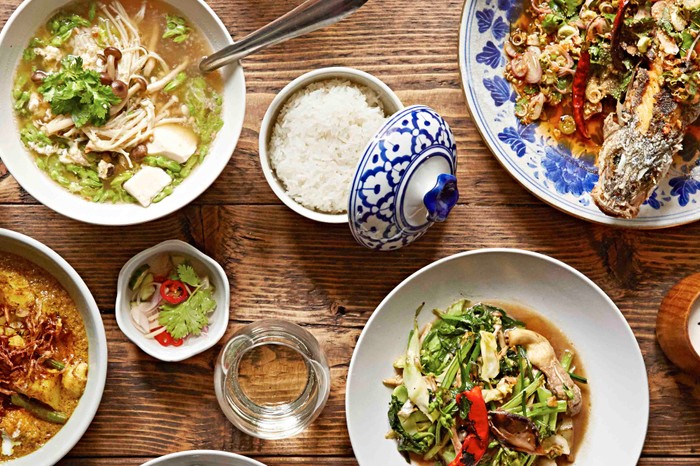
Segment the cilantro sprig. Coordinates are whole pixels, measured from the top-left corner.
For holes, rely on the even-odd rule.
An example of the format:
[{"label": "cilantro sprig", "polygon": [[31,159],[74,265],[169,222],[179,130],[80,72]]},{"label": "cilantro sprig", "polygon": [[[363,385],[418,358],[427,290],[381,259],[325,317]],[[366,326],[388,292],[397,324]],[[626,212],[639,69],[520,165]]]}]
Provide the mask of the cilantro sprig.
[{"label": "cilantro sprig", "polygon": [[103,126],[108,120],[111,106],[121,101],[114,93],[111,87],[101,84],[99,75],[96,71],[84,69],[82,57],[69,55],[61,61],[61,70],[47,76],[38,90],[50,105],[54,114],[70,115],[77,128],[90,124],[96,126]]},{"label": "cilantro sprig", "polygon": [[166,15],[166,29],[162,39],[172,39],[176,43],[181,43],[186,41],[189,37],[191,30],[187,25],[185,19],[181,17],[172,15]]},{"label": "cilantro sprig", "polygon": [[193,268],[186,264],[180,264],[177,269],[178,280],[194,288],[187,300],[179,304],[165,304],[161,306],[161,311],[159,315],[159,322],[173,338],[178,339],[191,335],[199,336],[204,328],[209,324],[209,315],[216,307],[216,302],[213,297],[213,290],[206,280],[201,279]]}]

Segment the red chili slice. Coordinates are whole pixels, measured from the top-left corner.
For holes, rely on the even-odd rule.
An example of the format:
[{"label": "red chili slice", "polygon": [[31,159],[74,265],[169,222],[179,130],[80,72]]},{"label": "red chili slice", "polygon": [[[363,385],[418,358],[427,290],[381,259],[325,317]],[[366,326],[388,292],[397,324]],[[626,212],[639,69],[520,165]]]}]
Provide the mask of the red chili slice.
[{"label": "red chili slice", "polygon": [[613,65],[619,70],[624,70],[625,68],[623,61],[623,50],[621,46],[621,32],[623,24],[624,15],[627,7],[629,4],[629,0],[619,0],[618,9],[613,24],[611,35],[611,53]]},{"label": "red chili slice", "polygon": [[177,304],[181,303],[187,299],[189,295],[185,284],[177,280],[167,280],[160,286],[160,294],[164,300],[171,304]]},{"label": "red chili slice", "polygon": [[[182,338],[178,339],[173,338],[169,332],[165,331],[153,337],[164,347],[171,346],[178,347],[182,345],[184,341]],[[158,327],[161,328],[163,327]]]},{"label": "red chili slice", "polygon": [[586,47],[581,53],[573,80],[572,93],[573,116],[578,130],[583,137],[590,139],[587,129],[584,116],[585,93],[586,89],[588,76],[590,68],[590,54]]},{"label": "red chili slice", "polygon": [[171,346],[173,344],[173,340],[171,335],[166,331],[159,334],[154,337],[161,345],[167,347],[167,346]]},{"label": "red chili slice", "polygon": [[482,394],[481,387],[475,386],[473,389],[457,395],[456,399],[458,406],[464,397],[470,402],[470,406],[468,415],[468,419],[464,419],[458,418],[458,425],[467,430],[467,435],[463,442],[462,446],[455,459],[449,466],[474,466],[478,464],[488,448],[490,431],[488,420],[488,413],[484,399]]}]

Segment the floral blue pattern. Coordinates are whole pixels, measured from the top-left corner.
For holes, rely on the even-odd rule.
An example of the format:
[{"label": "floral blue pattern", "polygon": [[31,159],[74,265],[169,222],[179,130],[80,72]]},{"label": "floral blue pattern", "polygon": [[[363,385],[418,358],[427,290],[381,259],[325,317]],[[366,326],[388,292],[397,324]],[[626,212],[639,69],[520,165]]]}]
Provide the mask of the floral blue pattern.
[{"label": "floral blue pattern", "polygon": [[556,146],[547,145],[544,150],[545,153],[542,159],[542,165],[546,178],[554,183],[555,189],[562,194],[571,194],[578,197],[591,191],[595,185],[598,179],[598,175],[596,167],[584,158],[576,158],[572,156],[571,149],[564,144],[560,144]]},{"label": "floral blue pattern", "polygon": [[460,37],[460,64],[465,92],[474,121],[489,147],[510,173],[528,189],[547,202],[575,216],[602,223],[645,228],[667,227],[700,220],[700,163],[697,149],[700,145],[697,140],[685,138],[684,149],[676,160],[667,177],[644,204],[638,218],[629,220],[613,219],[602,213],[593,203],[590,194],[598,178],[593,156],[584,147],[576,145],[569,147],[560,145],[545,125],[522,125],[514,115],[516,96],[513,87],[503,78],[506,61],[503,50],[511,22],[518,18],[522,10],[522,0],[466,0]]},{"label": "floral blue pattern", "polygon": [[644,205],[647,205],[656,210],[660,209],[662,205],[658,197],[658,190],[655,190],[652,194],[644,203]]},{"label": "floral blue pattern", "polygon": [[[362,157],[351,188],[348,213],[351,231],[358,242],[369,248],[379,250],[392,250],[400,248],[421,237],[433,223],[428,217],[432,216],[440,222],[456,202],[458,196],[453,176],[456,171],[456,146],[453,134],[445,121],[433,110],[424,106],[413,106],[405,109],[393,116],[380,131],[369,146]],[[412,221],[405,218],[405,211],[416,212],[408,198],[424,202],[426,192],[415,193],[416,186],[424,186],[424,180],[412,185],[413,176],[421,177],[419,168],[425,163],[436,161],[445,169],[443,179],[448,179],[449,183],[442,182],[452,191],[443,193],[438,187],[440,178],[436,179],[436,188],[432,190],[432,205],[437,206],[439,212],[432,212],[428,203],[421,206],[429,212],[422,218]]]},{"label": "floral blue pattern", "polygon": [[484,78],[483,82],[484,86],[490,93],[497,108],[509,101],[515,102],[516,94],[506,79],[500,76],[495,76],[492,78]]},{"label": "floral blue pattern", "polygon": [[700,180],[694,178],[690,175],[685,175],[679,177],[673,178],[669,181],[669,185],[672,187],[671,196],[677,196],[680,206],[683,207],[687,206],[691,201],[691,197],[699,191],[700,191]]},{"label": "floral blue pattern", "polygon": [[488,31],[492,24],[495,14],[495,12],[491,9],[486,10],[477,11],[476,16],[478,25],[478,29],[480,33],[484,33]]},{"label": "floral blue pattern", "polygon": [[526,142],[535,143],[535,125],[522,125],[518,120],[516,123],[517,127],[506,127],[498,136],[499,140],[507,144],[511,147],[518,157],[522,158],[526,155],[527,147]]},{"label": "floral blue pattern", "polygon": [[504,58],[502,57],[502,53],[500,48],[495,45],[492,41],[488,41],[484,47],[481,53],[476,55],[476,62],[486,64],[492,68],[498,68]]}]

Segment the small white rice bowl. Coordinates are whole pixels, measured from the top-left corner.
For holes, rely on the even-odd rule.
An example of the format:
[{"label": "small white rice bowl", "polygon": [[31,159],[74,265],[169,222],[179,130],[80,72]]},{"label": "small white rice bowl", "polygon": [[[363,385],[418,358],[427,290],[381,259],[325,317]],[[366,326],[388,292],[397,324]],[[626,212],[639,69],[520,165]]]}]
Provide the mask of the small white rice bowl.
[{"label": "small white rice bowl", "polygon": [[386,113],[379,95],[369,88],[344,79],[331,79],[313,83],[294,93],[282,108],[275,123],[269,145],[269,158],[272,169],[290,197],[307,208],[320,212],[338,214],[347,212],[350,186],[360,157],[367,144],[386,121]]}]

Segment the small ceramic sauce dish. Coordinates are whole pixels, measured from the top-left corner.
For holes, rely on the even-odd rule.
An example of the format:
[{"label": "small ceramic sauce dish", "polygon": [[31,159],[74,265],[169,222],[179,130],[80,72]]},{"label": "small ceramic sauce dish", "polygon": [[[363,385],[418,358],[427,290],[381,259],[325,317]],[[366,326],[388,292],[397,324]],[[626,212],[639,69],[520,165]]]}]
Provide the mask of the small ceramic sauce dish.
[{"label": "small ceramic sauce dish", "polygon": [[[218,263],[189,244],[178,240],[169,240],[141,252],[128,261],[121,270],[118,279],[116,305],[115,309],[118,326],[127,337],[147,354],[162,361],[175,362],[187,359],[211,348],[222,338],[228,326],[230,303],[230,288],[228,279],[224,270]],[[130,288],[129,283],[139,269],[146,264],[150,264],[160,256],[182,257],[190,264],[200,277],[207,276],[214,290],[212,297],[216,302],[216,307],[209,316],[209,325],[199,336],[191,335],[185,338],[181,346],[163,346],[156,339],[147,337],[135,324],[131,314],[131,300],[133,292]]]},{"label": "small ceramic sauce dish", "polygon": [[[352,68],[335,67],[316,70],[299,77],[286,86],[273,100],[262,122],[259,139],[259,153],[263,172],[272,190],[290,209],[307,218],[324,223],[349,223],[352,234],[360,244],[374,250],[394,250],[407,245],[424,234],[433,223],[444,221],[458,200],[456,173],[456,144],[448,124],[434,110],[424,106],[404,107],[399,98],[384,82],[369,74]],[[277,176],[270,157],[271,140],[281,112],[287,102],[300,91],[315,83],[335,80],[349,81],[376,93],[387,119],[367,144],[363,152],[357,153],[358,161],[350,188],[346,213],[333,214],[316,211],[303,205],[289,195],[284,185]]]}]

